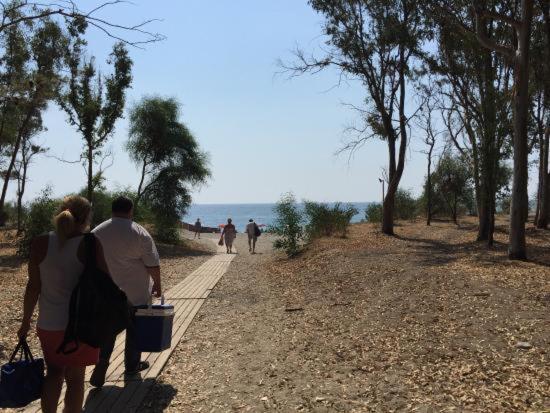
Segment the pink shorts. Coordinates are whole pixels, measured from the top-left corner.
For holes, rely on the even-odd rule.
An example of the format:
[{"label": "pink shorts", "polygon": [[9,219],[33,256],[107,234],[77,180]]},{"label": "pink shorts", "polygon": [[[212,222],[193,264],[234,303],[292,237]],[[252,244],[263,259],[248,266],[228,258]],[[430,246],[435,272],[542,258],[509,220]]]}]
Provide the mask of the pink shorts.
[{"label": "pink shorts", "polygon": [[61,353],[57,353],[57,350],[61,344],[64,338],[64,330],[58,331],[42,330],[44,329],[37,328],[37,332],[41,345],[45,361],[47,365],[58,367],[83,367],[96,364],[99,358],[99,348],[94,348],[86,344],[80,343],[78,348],[75,352],[65,355]]}]

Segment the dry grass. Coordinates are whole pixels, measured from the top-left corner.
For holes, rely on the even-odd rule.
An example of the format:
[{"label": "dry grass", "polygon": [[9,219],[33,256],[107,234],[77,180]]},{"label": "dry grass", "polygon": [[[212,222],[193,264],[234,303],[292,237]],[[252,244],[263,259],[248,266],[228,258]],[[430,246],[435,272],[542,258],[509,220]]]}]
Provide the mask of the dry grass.
[{"label": "dry grass", "polygon": [[[460,227],[437,221],[429,229],[422,223],[404,223],[396,228],[397,237],[386,237],[370,224],[353,225],[348,239],[327,238],[317,241],[298,257],[291,260],[270,251],[265,239],[261,240],[264,255],[249,256],[241,239],[237,246],[240,252],[174,353],[157,386],[143,405],[142,412],[206,411],[211,412],[276,410],[281,411],[410,412],[541,412],[550,410],[550,372],[548,356],[550,345],[549,307],[550,303],[550,232],[529,230],[530,262],[512,262],[506,259],[506,222],[499,219],[495,246],[491,248],[476,242],[473,221],[465,220]],[[519,341],[530,342],[531,349],[516,348]]]}]

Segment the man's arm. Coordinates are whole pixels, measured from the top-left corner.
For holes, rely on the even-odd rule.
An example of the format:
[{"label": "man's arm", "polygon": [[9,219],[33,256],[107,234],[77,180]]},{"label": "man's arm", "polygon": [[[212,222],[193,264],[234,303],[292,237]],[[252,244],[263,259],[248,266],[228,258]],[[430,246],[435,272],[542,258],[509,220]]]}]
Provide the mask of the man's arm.
[{"label": "man's arm", "polygon": [[157,267],[146,267],[148,273],[153,280],[152,294],[156,297],[161,297],[162,293],[161,283],[160,270],[160,266],[155,266]]}]

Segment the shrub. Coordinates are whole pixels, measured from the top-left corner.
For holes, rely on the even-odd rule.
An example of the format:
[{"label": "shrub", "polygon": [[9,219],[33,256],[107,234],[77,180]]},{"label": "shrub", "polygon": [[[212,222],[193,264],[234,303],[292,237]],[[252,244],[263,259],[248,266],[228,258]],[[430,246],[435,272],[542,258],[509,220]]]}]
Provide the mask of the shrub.
[{"label": "shrub", "polygon": [[28,212],[23,222],[23,235],[19,241],[17,254],[21,256],[28,257],[30,253],[30,247],[33,239],[37,236],[50,231],[53,230],[53,224],[52,219],[60,202],[51,197],[52,189],[48,187],[43,190],[39,197],[36,199],[29,205]]},{"label": "shrub", "polygon": [[343,237],[345,237],[352,218],[357,213],[357,209],[350,205],[344,206],[337,202],[332,208],[326,204],[305,201],[305,214],[309,220],[306,226],[306,231],[308,239],[312,239],[322,236],[331,236],[336,233],[340,234]]},{"label": "shrub", "polygon": [[367,206],[367,207],[365,211],[365,217],[367,221],[367,222],[374,223],[378,223],[382,222],[382,217],[383,213],[382,209],[382,205],[378,203],[372,203]]},{"label": "shrub", "polygon": [[394,210],[396,219],[410,220],[414,219],[417,215],[417,201],[412,194],[411,190],[398,189],[395,195],[395,199]]},{"label": "shrub", "polygon": [[303,215],[297,206],[295,198],[293,194],[289,193],[284,195],[276,205],[274,211],[276,215],[275,220],[273,225],[269,227],[269,232],[273,233],[279,237],[274,243],[274,248],[282,250],[290,257],[295,256],[301,249],[304,241],[303,226]]}]

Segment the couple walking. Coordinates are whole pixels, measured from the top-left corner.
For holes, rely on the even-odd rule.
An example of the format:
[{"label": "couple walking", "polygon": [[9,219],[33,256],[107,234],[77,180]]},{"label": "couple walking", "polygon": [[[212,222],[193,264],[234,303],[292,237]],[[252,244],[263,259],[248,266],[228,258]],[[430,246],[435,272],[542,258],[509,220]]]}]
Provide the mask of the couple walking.
[{"label": "couple walking", "polygon": [[[86,259],[84,234],[89,232],[91,220],[91,205],[84,197],[71,196],[64,199],[59,211],[54,217],[55,231],[35,238],[32,243],[28,268],[29,278],[25,292],[23,320],[18,332],[19,339],[24,339],[30,330],[31,320],[37,301],[39,306],[37,325],[37,331],[47,367],[47,372],[42,392],[41,405],[44,413],[56,412],[63,382],[67,385],[64,413],[81,412],[83,403],[85,367],[91,365],[96,365],[89,383],[100,388],[103,384],[116,337],[103,344],[101,348],[94,348],[82,343],[70,354],[59,353],[58,349],[63,341],[69,317],[69,305],[71,294],[83,272]],[[129,303],[132,307],[147,304],[152,293],[159,298],[161,294],[161,285],[159,256],[153,239],[145,229],[133,221],[133,203],[129,198],[119,197],[112,202],[112,218],[97,226],[92,232],[96,240],[96,254],[97,267],[110,275],[119,288],[125,292]],[[149,363],[141,361],[141,354],[136,348],[132,318],[126,332],[125,359],[125,373],[131,375],[147,368]]]},{"label": "couple walking", "polygon": [[[222,232],[219,245],[223,245],[224,240],[228,254],[232,253],[232,249],[233,243],[236,237],[236,229],[234,225],[231,218],[229,218]],[[249,223],[247,225],[245,229],[245,233],[247,234],[249,250],[250,253],[255,254],[255,250],[257,239],[261,234],[261,232],[258,226],[253,219],[249,219]]]}]

